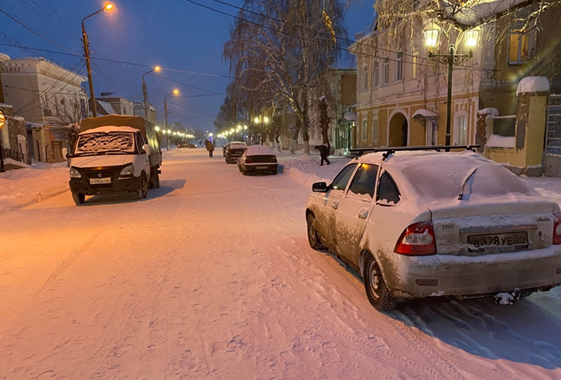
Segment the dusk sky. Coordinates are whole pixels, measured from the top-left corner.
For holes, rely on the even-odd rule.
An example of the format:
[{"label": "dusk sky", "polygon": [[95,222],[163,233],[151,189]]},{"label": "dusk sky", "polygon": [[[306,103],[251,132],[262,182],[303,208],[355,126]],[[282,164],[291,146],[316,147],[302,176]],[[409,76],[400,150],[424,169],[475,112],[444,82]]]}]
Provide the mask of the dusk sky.
[{"label": "dusk sky", "polygon": [[[149,97],[149,101],[157,107],[159,118],[163,116],[164,96],[177,88],[183,97],[179,98],[168,97],[168,121],[181,121],[185,127],[197,126],[201,130],[214,130],[213,122],[225,95],[226,86],[231,82],[228,63],[222,60],[223,45],[229,38],[229,34],[239,7],[243,5],[243,0],[218,1],[214,0],[115,0],[115,11],[100,13],[86,20],[85,25],[90,41],[96,98],[103,92],[113,92],[115,96],[119,96],[138,101],[142,100],[142,75],[156,65],[160,65],[163,69],[160,73],[146,76]],[[73,71],[77,70],[86,77],[81,36],[81,22],[83,18],[102,8],[105,2],[100,0],[88,1],[62,0],[3,0],[0,5],[0,52],[8,55],[12,58],[43,57]],[[354,35],[365,30],[373,20],[372,0],[358,1],[347,14],[346,22],[349,39],[354,39]],[[337,65],[345,68],[353,65],[348,57]]]}]

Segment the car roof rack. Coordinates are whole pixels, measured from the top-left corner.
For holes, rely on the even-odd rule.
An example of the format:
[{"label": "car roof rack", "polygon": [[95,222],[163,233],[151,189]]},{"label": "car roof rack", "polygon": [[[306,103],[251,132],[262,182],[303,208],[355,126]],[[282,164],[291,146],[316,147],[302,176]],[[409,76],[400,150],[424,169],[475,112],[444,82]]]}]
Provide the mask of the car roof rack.
[{"label": "car roof rack", "polygon": [[411,146],[389,147],[356,148],[350,149],[350,153],[354,155],[355,159],[367,153],[384,152],[383,156],[384,160],[390,155],[396,152],[401,151],[420,151],[433,150],[438,152],[443,151],[450,151],[450,149],[464,149],[473,151],[481,146],[479,144],[475,145],[456,145],[452,146],[442,145],[420,146]]}]

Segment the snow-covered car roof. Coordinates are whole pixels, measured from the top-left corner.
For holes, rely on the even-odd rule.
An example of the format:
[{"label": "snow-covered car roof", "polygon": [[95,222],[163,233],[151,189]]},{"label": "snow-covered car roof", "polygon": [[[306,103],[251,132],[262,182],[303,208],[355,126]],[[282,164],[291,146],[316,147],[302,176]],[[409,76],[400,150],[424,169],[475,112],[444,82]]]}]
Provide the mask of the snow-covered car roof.
[{"label": "snow-covered car roof", "polygon": [[249,146],[246,153],[248,156],[255,155],[274,155],[274,153],[270,147],[266,145],[256,145],[254,146]]},{"label": "snow-covered car roof", "polygon": [[472,151],[452,152],[403,151],[392,154],[383,162],[383,154],[379,152],[364,155],[357,159],[359,163],[370,163],[380,165],[395,179],[404,195],[414,197],[418,203],[423,203],[457,201],[461,193],[470,194],[470,203],[477,202],[484,202],[491,198],[504,197],[518,198],[535,197],[542,198],[539,194],[516,175],[501,165],[482,156]]},{"label": "snow-covered car roof", "polygon": [[229,149],[237,149],[244,148],[244,150],[247,146],[247,144],[243,142],[230,142],[228,146]]},{"label": "snow-covered car roof", "polygon": [[99,133],[121,132],[131,132],[133,133],[138,131],[138,129],[126,126],[104,126],[102,127],[92,128],[80,133],[80,134]]}]

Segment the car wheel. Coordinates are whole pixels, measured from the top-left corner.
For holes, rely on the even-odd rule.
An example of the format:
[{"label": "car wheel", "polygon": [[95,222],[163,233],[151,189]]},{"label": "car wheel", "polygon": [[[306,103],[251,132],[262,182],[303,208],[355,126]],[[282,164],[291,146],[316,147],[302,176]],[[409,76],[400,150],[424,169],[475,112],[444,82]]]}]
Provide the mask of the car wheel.
[{"label": "car wheel", "polygon": [[72,196],[75,203],[77,205],[83,204],[85,201],[85,194],[81,193],[72,193]]},{"label": "car wheel", "polygon": [[147,197],[148,187],[146,177],[147,176],[143,173],[142,175],[141,184],[140,188],[137,191],[137,195],[139,199],[144,199]]},{"label": "car wheel", "polygon": [[276,167],[272,172],[273,175],[277,175],[278,174],[278,170]]},{"label": "car wheel", "polygon": [[242,168],[241,165],[238,164],[238,168],[240,172],[242,172]]},{"label": "car wheel", "polygon": [[244,168],[241,170],[243,175],[246,176],[248,175],[248,173],[247,169]]},{"label": "car wheel", "polygon": [[373,307],[380,311],[386,311],[393,310],[396,306],[397,302],[395,298],[391,296],[386,286],[382,276],[381,271],[377,263],[371,254],[367,254],[364,265],[364,274],[363,274],[365,289],[369,300]]},{"label": "car wheel", "polygon": [[153,188],[160,188],[160,184],[159,173],[157,169],[156,168],[154,175],[153,182],[152,180],[153,186]]},{"label": "car wheel", "polygon": [[324,247],[319,238],[319,236],[314,226],[315,216],[311,213],[309,213],[307,217],[307,232],[309,244],[312,248],[318,250],[324,248]]}]

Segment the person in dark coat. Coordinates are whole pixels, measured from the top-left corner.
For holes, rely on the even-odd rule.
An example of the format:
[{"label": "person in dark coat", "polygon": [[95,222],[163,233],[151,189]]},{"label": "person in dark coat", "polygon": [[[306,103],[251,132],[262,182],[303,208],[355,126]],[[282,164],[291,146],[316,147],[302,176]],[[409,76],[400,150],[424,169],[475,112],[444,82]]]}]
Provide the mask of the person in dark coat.
[{"label": "person in dark coat", "polygon": [[213,157],[214,145],[210,140],[206,139],[205,142],[205,146],[209,154],[209,157]]},{"label": "person in dark coat", "polygon": [[324,162],[324,160],[328,166],[330,162],[328,159],[329,154],[330,150],[330,146],[329,142],[328,142],[321,145],[317,145],[313,148],[320,152],[321,160],[320,166],[323,166]]}]

